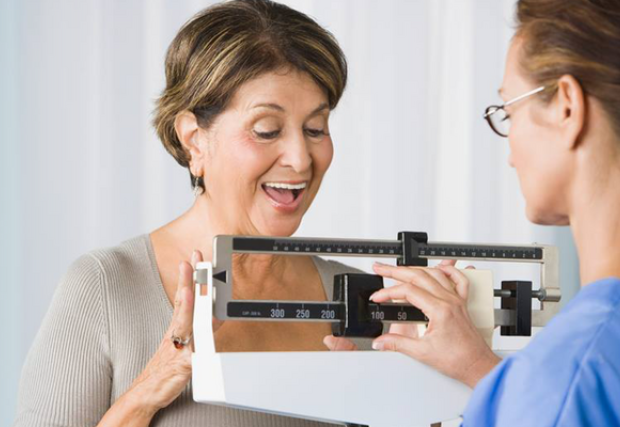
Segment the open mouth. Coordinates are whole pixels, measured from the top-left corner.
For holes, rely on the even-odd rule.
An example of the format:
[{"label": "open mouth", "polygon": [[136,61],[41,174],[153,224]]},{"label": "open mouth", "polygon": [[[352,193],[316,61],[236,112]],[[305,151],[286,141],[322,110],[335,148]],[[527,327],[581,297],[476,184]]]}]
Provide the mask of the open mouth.
[{"label": "open mouth", "polygon": [[306,182],[295,184],[272,182],[268,182],[261,185],[263,189],[269,198],[276,206],[283,207],[288,207],[292,208],[296,207],[301,199],[301,196],[305,191],[307,184]]}]

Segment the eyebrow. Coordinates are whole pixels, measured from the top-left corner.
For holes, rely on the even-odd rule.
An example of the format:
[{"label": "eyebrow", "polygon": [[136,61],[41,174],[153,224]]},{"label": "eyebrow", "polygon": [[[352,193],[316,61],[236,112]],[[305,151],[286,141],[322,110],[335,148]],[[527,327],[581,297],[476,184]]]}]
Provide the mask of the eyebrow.
[{"label": "eyebrow", "polygon": [[[270,109],[281,112],[286,112],[285,108],[277,104],[271,103],[262,103],[254,106],[253,109],[258,108],[265,108]],[[314,115],[324,110],[329,108],[329,107],[328,103],[323,103],[320,105],[314,110],[310,113],[310,116]]]}]

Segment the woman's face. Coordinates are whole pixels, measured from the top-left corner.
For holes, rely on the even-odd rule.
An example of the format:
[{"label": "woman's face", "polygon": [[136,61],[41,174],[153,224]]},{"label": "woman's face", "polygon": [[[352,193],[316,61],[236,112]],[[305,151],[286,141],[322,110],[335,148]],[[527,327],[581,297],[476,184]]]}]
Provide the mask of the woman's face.
[{"label": "woman's face", "polygon": [[326,94],[309,75],[296,71],[285,70],[265,74],[242,85],[234,95],[227,109],[217,117],[208,130],[199,130],[200,145],[204,148],[203,168],[206,194],[211,206],[210,213],[216,216],[216,221],[230,233],[289,236],[295,232],[317,193],[324,175],[332,161],[333,148],[328,125],[330,111]]},{"label": "woman's face", "polygon": [[[558,110],[556,102],[544,103],[537,94],[506,107],[511,123],[509,134],[510,155],[509,163],[516,170],[526,202],[526,212],[529,220],[537,224],[558,225],[568,224],[566,204],[566,183],[570,176],[570,159],[566,157],[567,150],[562,149],[563,135],[557,125],[558,119]],[[537,88],[535,84],[528,80],[519,67],[519,57],[522,47],[523,40],[515,37],[508,52],[504,78],[500,94],[505,102]]]}]

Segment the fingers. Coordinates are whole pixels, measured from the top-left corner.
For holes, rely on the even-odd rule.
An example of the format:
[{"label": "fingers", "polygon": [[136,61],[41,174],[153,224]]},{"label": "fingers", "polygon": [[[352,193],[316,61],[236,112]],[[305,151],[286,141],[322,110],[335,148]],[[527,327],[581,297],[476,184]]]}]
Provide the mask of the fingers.
[{"label": "fingers", "polygon": [[455,266],[457,262],[457,260],[442,260],[439,265],[444,266]]},{"label": "fingers", "polygon": [[404,299],[410,304],[420,309],[427,317],[432,318],[438,307],[443,301],[424,289],[409,283],[403,283],[391,287],[382,289],[374,293],[370,298],[371,301],[378,303]]},{"label": "fingers", "polygon": [[456,290],[459,296],[465,300],[467,300],[468,296],[469,286],[469,281],[465,275],[459,270],[452,266],[439,266],[438,268],[442,271],[454,282],[456,286]]},{"label": "fingers", "polygon": [[445,298],[447,290],[450,294],[454,293],[452,284],[447,283],[443,285],[432,276],[437,275],[438,269],[431,274],[429,269],[390,266],[384,264],[376,263],[373,267],[374,271],[381,276],[394,279],[400,282],[413,284],[424,289],[437,298]]},{"label": "fingers", "polygon": [[406,323],[394,323],[390,325],[389,330],[389,334],[396,334],[405,336],[413,338],[419,337],[418,328],[419,324],[416,322],[410,322]]},{"label": "fingers", "polygon": [[179,277],[175,302],[173,318],[171,326],[172,332],[175,335],[183,339],[191,337],[192,330],[194,303],[193,277],[193,270],[191,265],[184,261],[179,264]]},{"label": "fingers", "polygon": [[353,351],[358,350],[357,345],[351,341],[345,338],[340,337],[336,337],[332,335],[329,335],[324,338],[323,342],[330,351]]},{"label": "fingers", "polygon": [[416,338],[412,338],[401,335],[389,333],[391,334],[385,334],[375,339],[372,344],[372,349],[383,351],[394,351],[403,353],[411,357],[418,359],[423,352],[423,349],[425,345],[424,341]]},{"label": "fingers", "polygon": [[202,251],[194,250],[192,254],[191,261],[191,265],[193,269],[195,269],[198,262],[203,262],[203,256],[201,252]]},{"label": "fingers", "polygon": [[428,268],[424,270],[427,274],[434,278],[443,288],[451,293],[455,292],[455,283],[438,267],[436,268]]},{"label": "fingers", "polygon": [[[195,270],[198,263],[203,262],[204,258],[200,250],[194,250],[192,254],[191,261],[192,268]],[[218,331],[221,326],[222,326],[224,322],[214,317],[212,321],[212,326],[214,332]],[[203,296],[207,294],[206,291],[206,285],[201,286],[200,292]]]}]

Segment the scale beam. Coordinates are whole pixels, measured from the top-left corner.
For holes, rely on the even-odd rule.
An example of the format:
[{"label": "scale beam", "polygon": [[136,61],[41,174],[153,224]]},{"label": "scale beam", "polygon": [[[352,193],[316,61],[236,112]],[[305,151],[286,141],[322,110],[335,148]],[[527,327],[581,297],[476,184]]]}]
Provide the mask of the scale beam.
[{"label": "scale beam", "polygon": [[[217,236],[214,241],[214,263],[212,273],[197,271],[196,282],[206,283],[206,274],[212,274],[216,291],[215,316],[222,320],[310,321],[338,323],[343,321],[343,301],[320,303],[309,301],[234,301],[232,297],[233,280],[232,273],[232,257],[234,253],[253,254],[349,256],[394,258],[400,266],[426,266],[429,259],[451,259],[494,262],[535,263],[541,265],[541,286],[527,294],[541,302],[541,310],[531,310],[530,326],[544,326],[559,309],[560,291],[558,282],[559,272],[557,248],[543,245],[504,245],[443,242],[429,242],[425,232],[399,232],[397,240],[345,239],[230,236]],[[518,323],[517,312],[510,308],[495,309],[495,326],[511,327]],[[383,315],[394,311],[407,313],[407,320],[384,319],[386,321],[423,321],[424,317],[420,311],[410,306],[399,306],[387,310]],[[523,297],[524,293],[505,289],[495,289],[495,296],[506,300]],[[363,311],[371,316],[377,306],[367,304]],[[385,310],[380,306],[377,313]],[[334,316],[325,319],[321,316]]]}]

